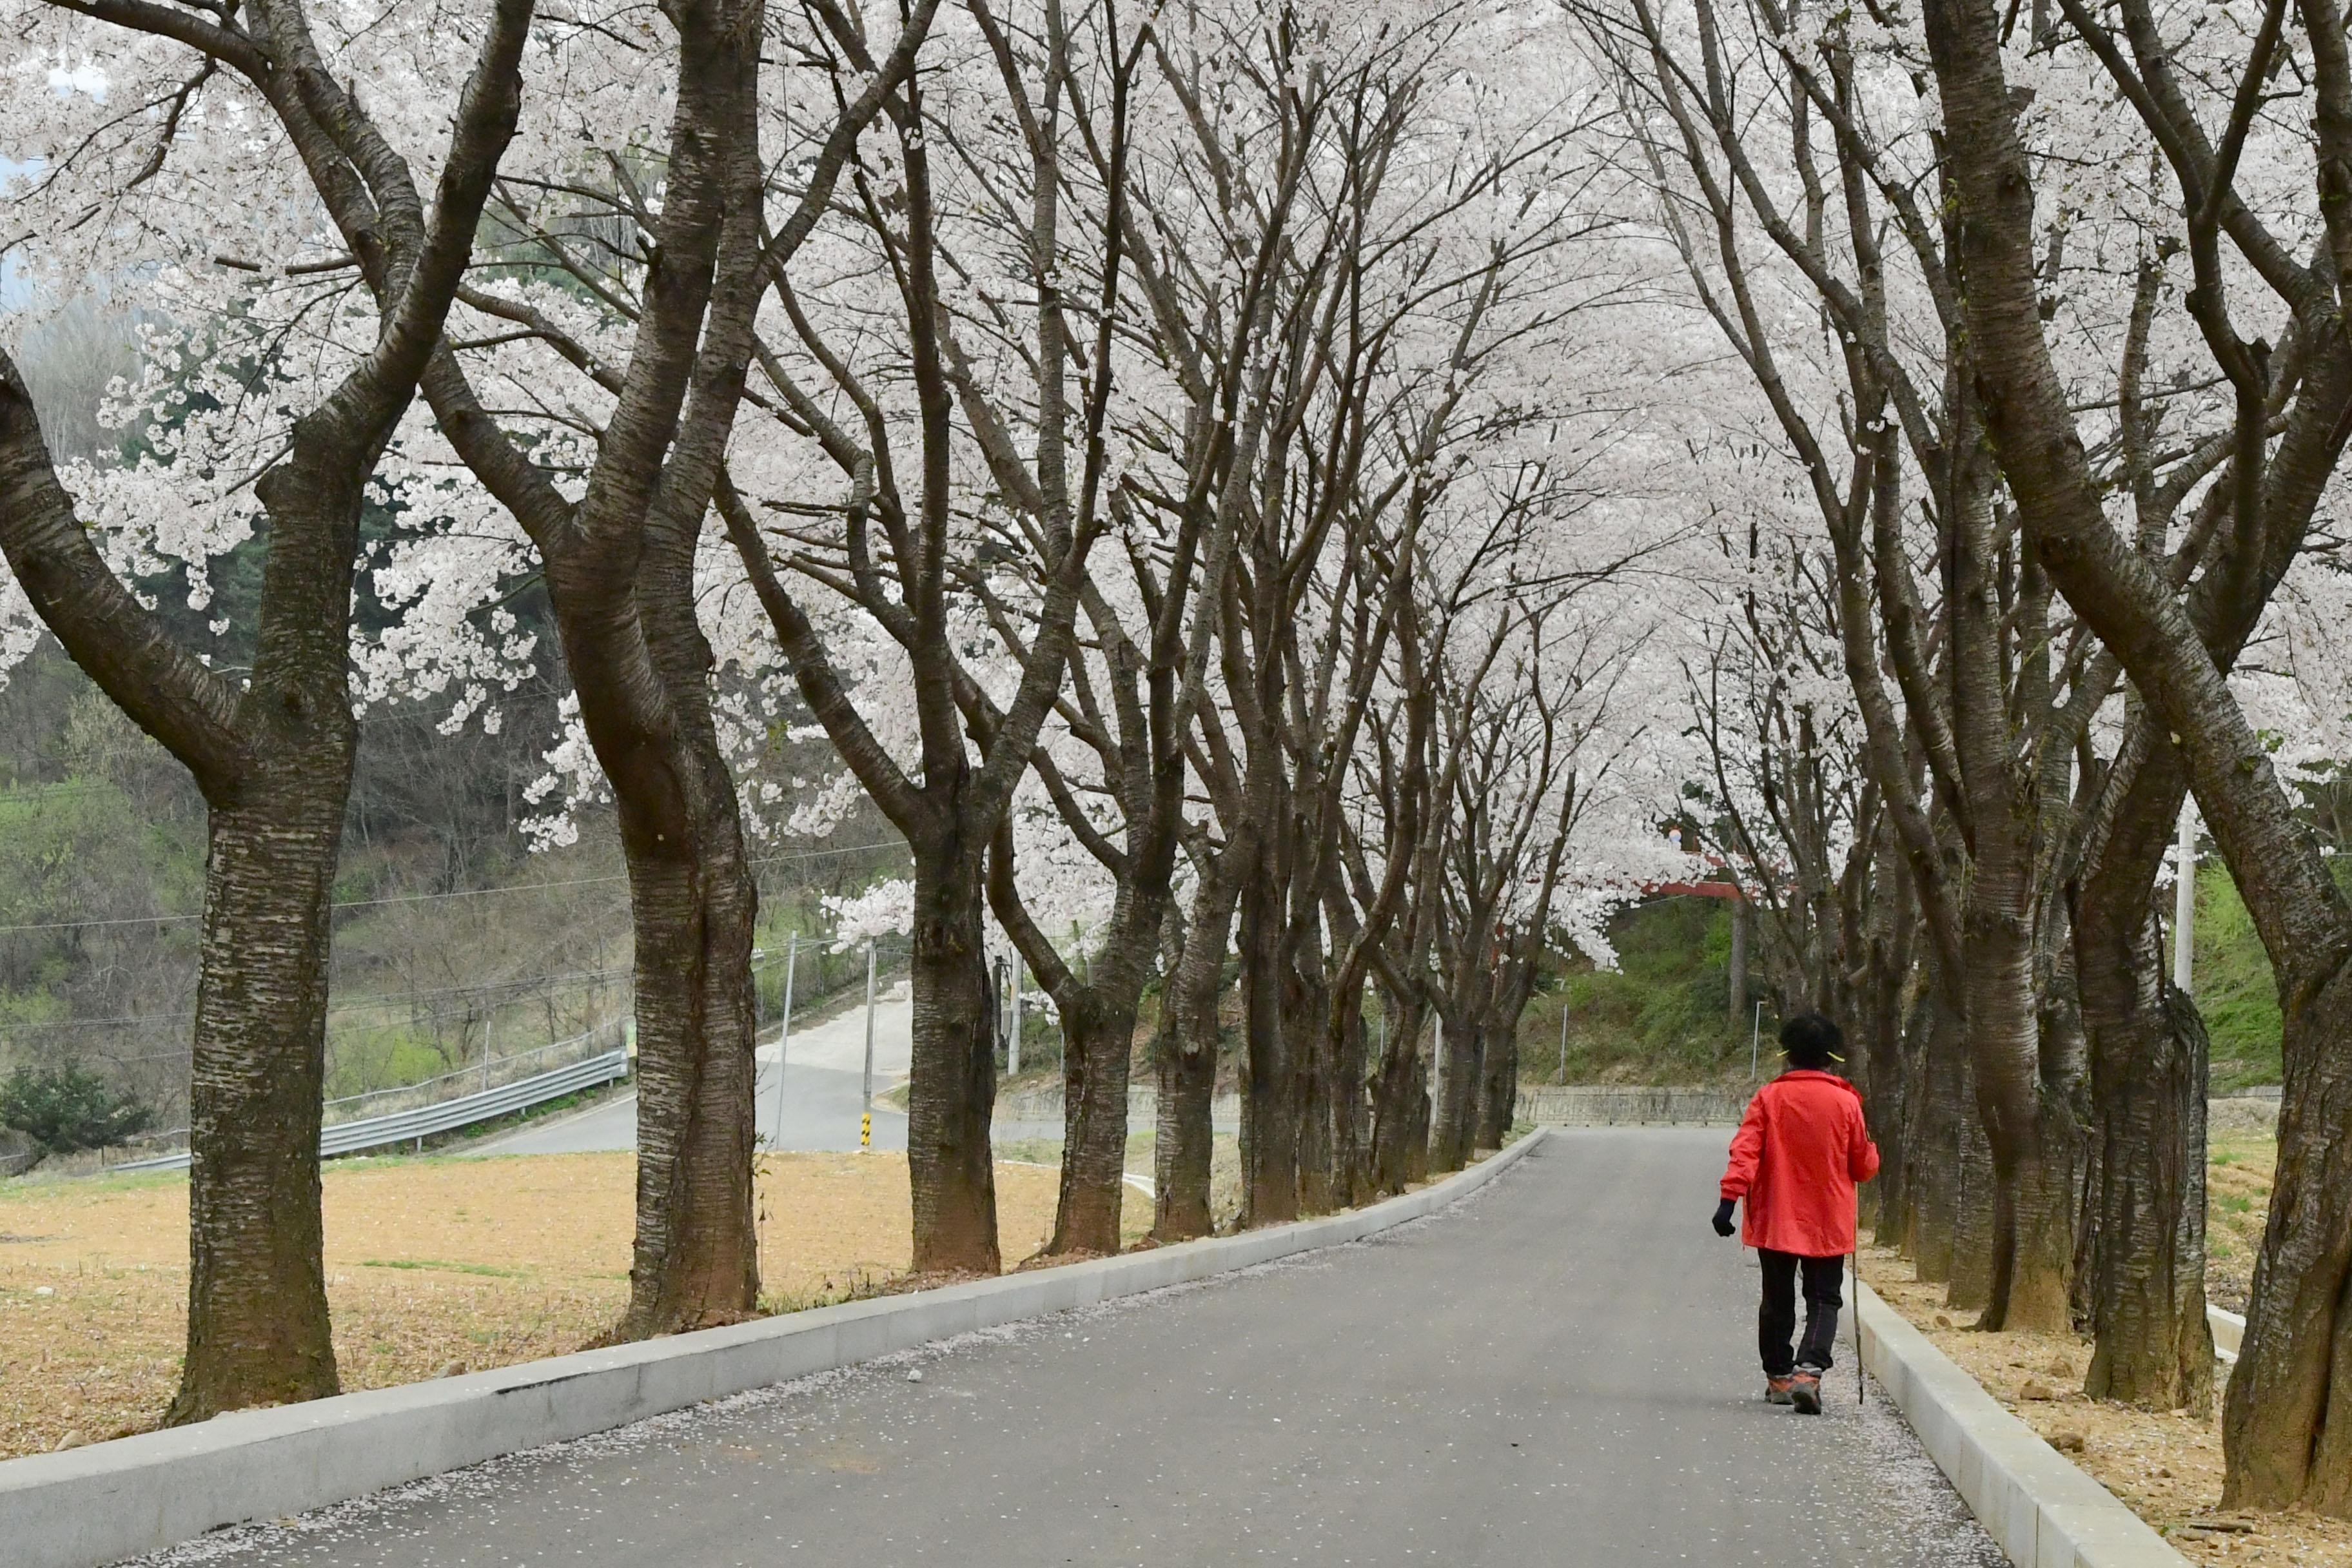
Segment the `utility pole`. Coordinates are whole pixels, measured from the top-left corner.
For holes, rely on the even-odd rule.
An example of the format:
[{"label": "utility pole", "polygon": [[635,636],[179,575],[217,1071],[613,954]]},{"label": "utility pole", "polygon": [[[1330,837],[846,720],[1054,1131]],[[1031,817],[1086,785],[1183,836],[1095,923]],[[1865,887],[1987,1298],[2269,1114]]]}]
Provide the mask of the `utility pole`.
[{"label": "utility pole", "polygon": [[866,1017],[863,1080],[863,1097],[865,1125],[869,1130],[873,1092],[877,963],[875,941],[869,937],[866,946]]},{"label": "utility pole", "polygon": [[1758,1080],[1759,1062],[1761,998],[1755,1003],[1754,1018],[1751,1027],[1751,1083]]},{"label": "utility pole", "polygon": [[2184,796],[2179,818],[2178,860],[2172,982],[2184,994],[2192,991],[2193,932],[2195,915],[2196,833],[2194,796]]},{"label": "utility pole", "polygon": [[1736,1027],[1738,1014],[1747,1003],[1748,951],[1750,940],[1751,912],[1744,897],[1737,894],[1730,900],[1731,942],[1728,963],[1727,1005],[1728,1022]]},{"label": "utility pole", "polygon": [[1016,951],[1012,965],[1011,1001],[1011,1024],[1007,1050],[1007,1077],[1014,1077],[1019,1073],[1023,1008],[1022,980],[1025,964]]},{"label": "utility pole", "polygon": [[[756,945],[751,949],[750,973],[753,984],[754,1023],[753,1045],[755,1056],[754,1071],[756,1086],[756,1051],[760,1043],[759,1037],[764,1030],[764,996],[761,975],[761,964],[765,955],[762,948]],[[756,1123],[756,1091],[754,1097],[754,1136],[755,1147],[760,1141]],[[781,1133],[781,1097],[778,1132]]]},{"label": "utility pole", "polygon": [[775,1129],[771,1147],[781,1147],[783,1131],[784,1106],[784,1083],[791,1017],[793,1009],[797,942],[797,932],[788,936],[787,969],[782,999],[782,1018],[780,1026]]},{"label": "utility pole", "polygon": [[1443,1016],[1433,1011],[1433,1110],[1442,1110],[1444,1077],[1444,1057]]}]

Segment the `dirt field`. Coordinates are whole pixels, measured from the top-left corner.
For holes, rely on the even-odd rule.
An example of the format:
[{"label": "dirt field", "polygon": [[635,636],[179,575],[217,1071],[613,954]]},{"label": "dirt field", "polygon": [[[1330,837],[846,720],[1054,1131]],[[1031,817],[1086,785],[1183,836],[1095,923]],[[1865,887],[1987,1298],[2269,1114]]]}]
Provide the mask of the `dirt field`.
[{"label": "dirt field", "polygon": [[[2203,1421],[2182,1414],[2153,1414],[2112,1402],[2088,1400],[2080,1393],[2092,1346],[2079,1336],[1978,1332],[1968,1326],[1972,1315],[1946,1310],[1943,1287],[1916,1284],[1908,1263],[1890,1252],[1865,1247],[1860,1268],[1869,1284],[2016,1415],[2161,1531],[2193,1563],[2352,1568],[2352,1523],[2308,1515],[2221,1512],[2222,1459],[2218,1387],[2214,1416]],[[2276,1146],[2267,1138],[2243,1133],[2215,1137],[2211,1152],[2209,1289],[2217,1303],[2241,1308],[2260,1240]]]},{"label": "dirt field", "polygon": [[[505,1158],[337,1161],[324,1177],[327,1270],[343,1387],[357,1391],[574,1351],[610,1324],[625,1302],[633,1213],[633,1155],[619,1153]],[[151,1426],[173,1393],[184,1331],[186,1277],[186,1180],[175,1174],[0,1184],[0,1458],[109,1437]],[[908,1176],[903,1154],[763,1155],[759,1188],[763,1305],[794,1310],[878,1287],[908,1267]],[[1006,1163],[996,1177],[1003,1252],[1009,1265],[1034,1254],[1050,1231],[1057,1172]],[[1130,1190],[1124,1212],[1130,1240],[1149,1227],[1150,1203]]]},{"label": "dirt field", "polygon": [[2246,1307],[2254,1261],[2262,1242],[2276,1160],[2275,1137],[2242,1132],[2216,1133],[2210,1139],[2209,1165],[2208,1241],[2208,1295],[2212,1303],[2242,1314]]}]

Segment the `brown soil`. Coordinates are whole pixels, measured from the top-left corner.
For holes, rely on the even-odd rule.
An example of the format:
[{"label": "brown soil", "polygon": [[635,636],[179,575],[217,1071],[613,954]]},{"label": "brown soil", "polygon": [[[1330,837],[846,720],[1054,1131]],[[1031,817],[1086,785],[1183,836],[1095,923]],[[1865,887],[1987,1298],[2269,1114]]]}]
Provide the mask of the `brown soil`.
[{"label": "brown soil", "polygon": [[[324,1176],[326,1259],[339,1363],[345,1390],[378,1387],[564,1353],[598,1338],[625,1304],[633,1217],[633,1156],[621,1153],[499,1158],[340,1161]],[[0,1184],[0,1458],[145,1430],[167,1404],[176,1381],[187,1290],[185,1179],[178,1174]],[[908,1176],[903,1154],[763,1155],[758,1188],[764,1307],[795,1310],[882,1289],[910,1263]],[[1004,1255],[1014,1263],[1037,1250],[1050,1233],[1058,1173],[1047,1167],[1001,1165],[996,1177]],[[1130,1241],[1150,1226],[1150,1204],[1131,1191],[1124,1209]]]},{"label": "brown soil", "polygon": [[[1864,1279],[2008,1408],[2161,1532],[2193,1563],[2213,1564],[2264,1563],[2324,1568],[2352,1568],[2352,1522],[2302,1513],[2221,1511],[2222,1454],[2218,1389],[2211,1418],[2145,1411],[2114,1402],[2087,1400],[2080,1391],[2092,1347],[2076,1335],[1979,1332],[1970,1326],[1973,1314],[1948,1310],[1943,1286],[1916,1283],[1910,1262],[1885,1249],[1864,1247],[1860,1263]],[[2213,1141],[2210,1290],[2217,1302],[2231,1304],[2229,1281],[2236,1279],[2239,1307],[2260,1238],[2275,1145],[2258,1136],[2239,1135]]]},{"label": "brown soil", "polygon": [[2276,1144],[2274,1136],[2245,1132],[2217,1133],[2211,1138],[2208,1171],[2208,1295],[2213,1304],[2242,1314],[2246,1309],[2254,1261],[2261,1247],[2275,1167]]}]

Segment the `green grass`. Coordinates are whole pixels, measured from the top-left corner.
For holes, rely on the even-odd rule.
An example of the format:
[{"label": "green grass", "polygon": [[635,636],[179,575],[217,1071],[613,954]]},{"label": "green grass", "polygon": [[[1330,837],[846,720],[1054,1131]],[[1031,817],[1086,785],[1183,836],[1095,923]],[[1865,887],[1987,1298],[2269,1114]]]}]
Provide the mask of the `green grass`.
[{"label": "green grass", "polygon": [[0,1203],[9,1194],[33,1194],[37,1189],[58,1184],[70,1183],[77,1194],[98,1196],[139,1190],[184,1184],[189,1177],[185,1169],[71,1176],[62,1175],[36,1166],[32,1171],[13,1178],[0,1178]]},{"label": "green grass", "polygon": [[[1066,1143],[1061,1138],[1025,1138],[992,1141],[992,1151],[994,1159],[1059,1166]],[[1153,1129],[1130,1130],[1127,1141],[1124,1169],[1131,1173],[1148,1174],[1152,1171],[1156,1136]]]},{"label": "green grass", "polygon": [[1523,1016],[1520,1037],[1521,1078],[1530,1083],[1561,1082],[1560,1009],[1568,1009],[1567,1082],[1699,1083],[1747,1077],[1748,1028],[1730,1022],[1727,1003],[1731,927],[1728,905],[1718,900],[1680,897],[1629,910],[1613,921],[1610,934],[1619,954],[1619,969],[1605,972],[1580,961],[1549,977]]},{"label": "green grass", "polygon": [[[1719,900],[1678,897],[1625,911],[1611,926],[1621,965],[1611,973],[1580,962],[1549,974],[1523,1017],[1520,1038],[1522,1079],[1531,1084],[1561,1082],[1560,1016],[1568,1008],[1567,1082],[1686,1083],[1746,1080],[1749,1028],[1729,1022],[1726,1008],[1730,930],[1729,908]],[[2282,1081],[2281,1016],[2271,967],[2244,905],[2225,868],[2215,862],[2200,868],[2194,991],[2211,1039],[2211,1084],[2216,1094]],[[1767,1016],[1764,1072],[1774,1071],[1770,1037],[1778,1020]]]},{"label": "green grass", "polygon": [[526,1277],[526,1271],[488,1265],[427,1259],[364,1259],[358,1262],[360,1267],[404,1270],[449,1272],[503,1279],[518,1279]]},{"label": "green grass", "polygon": [[2194,953],[2194,994],[2210,1038],[2211,1084],[2215,1092],[2282,1081],[2282,1019],[2273,971],[2242,900],[2224,867],[2210,863],[2199,872]]}]

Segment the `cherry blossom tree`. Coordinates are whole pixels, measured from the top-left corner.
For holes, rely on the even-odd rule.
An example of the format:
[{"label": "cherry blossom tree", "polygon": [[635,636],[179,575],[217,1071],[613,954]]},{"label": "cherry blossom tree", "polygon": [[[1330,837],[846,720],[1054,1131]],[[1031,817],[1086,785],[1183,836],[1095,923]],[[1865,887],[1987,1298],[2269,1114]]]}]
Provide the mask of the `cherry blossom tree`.
[{"label": "cherry blossom tree", "polygon": [[[2124,7],[2128,53],[2098,19],[2069,8],[2070,20],[2159,139],[2196,282],[2185,302],[2234,405],[2217,524],[2232,537],[2221,566],[2188,595],[2111,520],[2040,314],[2033,255],[2040,180],[2016,94],[1997,6],[1940,0],[1922,18],[1950,148],[1948,176],[1988,432],[2029,533],[2064,595],[2122,663],[2169,740],[2247,902],[2279,980],[2287,1066],[2278,1174],[2241,1360],[2231,1379],[2225,1423],[2226,1498],[2233,1503],[2352,1510],[2352,1434],[2326,1420],[2342,1307],[2351,1184],[2343,1170],[2352,1060],[2347,1054],[2352,913],[2226,679],[2234,650],[2229,625],[2267,596],[2310,526],[2311,506],[2339,458],[2346,428],[2331,363],[2343,341],[2340,299],[2352,250],[2352,220],[2339,200],[2352,152],[2352,80],[2339,10],[2323,1],[2294,7],[2302,33],[2289,40],[2286,5],[2269,5],[2231,49],[2219,140],[2206,131],[2152,7]],[[2291,50],[2311,98],[2302,234],[2284,234],[2259,218],[2238,182],[2267,100],[2263,85]],[[2266,310],[2290,315],[2285,355],[2243,332]],[[2287,428],[2273,441],[2273,403],[2285,403]],[[2305,440],[2292,435],[2303,409],[2316,409]],[[2224,266],[2224,240],[2243,269]]]},{"label": "cherry blossom tree", "polygon": [[[983,945],[984,863],[1064,683],[1091,552],[1106,529],[1109,451],[1105,434],[1120,300],[1126,93],[1151,35],[1107,5],[1067,16],[1057,5],[1003,21],[978,0],[963,7],[939,91],[913,78],[885,99],[896,154],[885,168],[860,167],[828,241],[829,276],[772,280],[781,319],[758,356],[777,452],[765,472],[749,467],[719,495],[729,532],[802,697],[866,792],[906,837],[915,862],[914,1043],[909,1127],[917,1271],[996,1271],[1000,1266],[989,1134],[994,1034]],[[969,587],[1005,551],[1034,563],[1016,663],[999,699],[966,663],[967,633],[986,600]],[[856,613],[851,639],[880,634],[903,684],[889,691],[844,679],[847,665],[801,599],[813,591]],[[1014,274],[1030,298],[1017,307],[964,258],[984,255],[996,214],[1017,209],[1026,217]],[[1020,322],[1012,363],[979,360],[964,311],[991,323]],[[1064,267],[1087,228],[1100,237],[1091,300],[1066,290]],[[961,149],[989,135],[991,117],[1020,127],[1006,158],[962,161]],[[842,502],[809,504],[802,462],[812,456],[847,487]],[[872,70],[861,38],[837,29],[831,63],[846,82]],[[1077,184],[1090,137],[1105,147],[1101,182]],[[770,532],[761,511],[814,521]]]},{"label": "cherry blossom tree", "polygon": [[[87,77],[36,107],[38,174],[8,203],[33,233],[64,237],[49,265],[70,269],[86,260],[73,236],[126,234],[161,267],[207,268],[206,243],[268,242],[238,269],[289,276],[306,247],[348,247],[311,270],[361,273],[369,285],[357,310],[326,298],[324,326],[273,300],[253,301],[277,334],[257,342],[227,414],[110,489],[134,517],[128,531],[90,531],[58,476],[16,366],[0,355],[0,541],[17,591],[99,686],[192,773],[209,807],[205,917],[191,1084],[190,1290],[186,1352],[170,1422],[335,1393],[338,1384],[325,1296],[318,1163],[331,894],[359,735],[349,676],[353,582],[370,480],[442,339],[500,159],[517,130],[533,9],[528,0],[503,0],[463,30],[481,36],[411,108],[446,118],[428,208],[415,163],[381,141],[356,146],[348,136],[357,76],[422,87],[394,49],[323,28],[299,0],[268,0],[235,14],[135,0],[65,1],[22,16],[32,47],[82,55]],[[268,563],[243,679],[180,647],[136,585],[143,535],[202,560],[209,548],[156,509],[184,484],[204,523],[268,538]],[[341,197],[323,217],[310,202],[276,212],[306,174]],[[205,210],[226,189],[245,199],[227,211]],[[250,138],[238,128],[259,117],[278,134]]]}]

